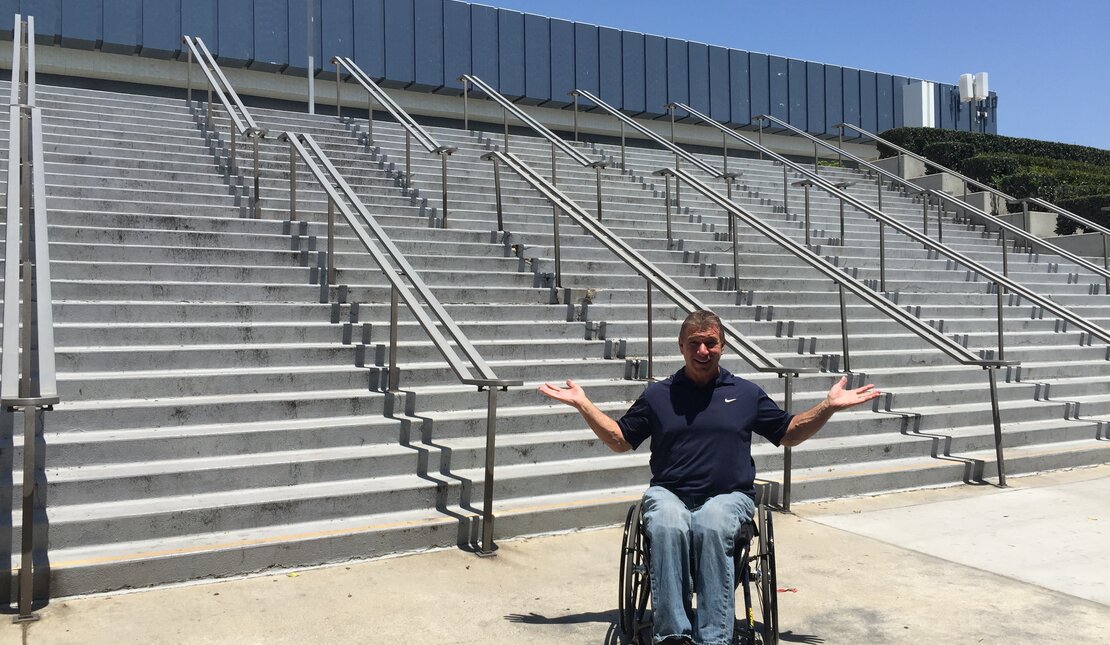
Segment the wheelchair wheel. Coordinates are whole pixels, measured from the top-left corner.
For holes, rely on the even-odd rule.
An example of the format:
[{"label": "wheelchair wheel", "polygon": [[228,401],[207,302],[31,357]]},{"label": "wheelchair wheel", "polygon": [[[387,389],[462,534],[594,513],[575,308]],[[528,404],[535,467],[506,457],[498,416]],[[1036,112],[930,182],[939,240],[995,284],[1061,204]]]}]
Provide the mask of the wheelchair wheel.
[{"label": "wheelchair wheel", "polygon": [[650,587],[647,565],[649,545],[644,532],[641,513],[641,503],[637,502],[629,508],[625,524],[622,545],[619,581],[619,618],[620,628],[626,643],[640,643],[641,632],[651,623],[646,618]]},{"label": "wheelchair wheel", "polygon": [[771,509],[764,506],[759,508],[759,554],[755,561],[758,572],[758,580],[757,591],[760,603],[762,623],[762,645],[778,645],[777,575],[775,565],[773,522]]}]

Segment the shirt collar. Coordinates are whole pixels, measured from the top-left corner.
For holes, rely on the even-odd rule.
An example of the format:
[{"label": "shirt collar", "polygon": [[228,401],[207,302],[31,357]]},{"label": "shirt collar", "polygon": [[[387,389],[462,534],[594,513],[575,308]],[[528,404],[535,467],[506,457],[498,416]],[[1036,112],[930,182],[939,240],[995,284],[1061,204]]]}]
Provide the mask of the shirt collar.
[{"label": "shirt collar", "polygon": [[[706,387],[717,387],[731,384],[733,380],[733,375],[723,367],[719,367],[719,373],[715,380],[707,384]],[[687,387],[691,387],[695,388],[699,387],[690,379],[685,374],[684,367],[678,370],[672,377],[672,383]]]}]

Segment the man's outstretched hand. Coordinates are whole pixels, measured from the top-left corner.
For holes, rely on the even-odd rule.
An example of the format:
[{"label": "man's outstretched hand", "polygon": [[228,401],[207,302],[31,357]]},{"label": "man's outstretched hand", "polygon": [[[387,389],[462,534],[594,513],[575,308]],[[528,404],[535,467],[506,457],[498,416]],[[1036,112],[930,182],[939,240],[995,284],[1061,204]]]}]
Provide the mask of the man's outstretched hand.
[{"label": "man's outstretched hand", "polygon": [[881,392],[874,389],[874,385],[870,384],[854,389],[846,389],[847,377],[842,377],[829,391],[826,398],[828,405],[835,411],[843,410],[872,400],[880,396]]},{"label": "man's outstretched hand", "polygon": [[588,402],[589,400],[583,389],[572,380],[567,379],[565,388],[555,383],[549,382],[542,385],[538,388],[538,392],[560,402],[577,408],[581,408],[583,404]]}]

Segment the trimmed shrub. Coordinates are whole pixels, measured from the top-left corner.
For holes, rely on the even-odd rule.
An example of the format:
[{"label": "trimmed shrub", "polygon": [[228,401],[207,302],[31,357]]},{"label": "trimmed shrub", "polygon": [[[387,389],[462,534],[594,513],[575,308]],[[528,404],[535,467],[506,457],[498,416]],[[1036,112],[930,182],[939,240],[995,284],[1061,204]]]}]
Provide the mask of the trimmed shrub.
[{"label": "trimmed shrub", "polygon": [[[939,141],[924,145],[922,154],[932,161],[946,167],[955,169],[966,159],[975,155],[977,150],[973,144],[957,141]],[[929,168],[927,172],[932,173],[935,169]]]},{"label": "trimmed shrub", "polygon": [[[975,147],[974,154],[995,153],[1009,153],[1088,163],[1102,165],[1110,165],[1110,151],[1091,147],[982,133],[967,132],[929,128],[895,128],[882,133],[881,137],[918,154],[927,156],[924,150],[928,144],[946,141],[966,143]],[[894,156],[896,152],[887,146],[879,145],[879,151],[883,157]]]},{"label": "trimmed shrub", "polygon": [[[1081,197],[1064,198],[1055,203],[1059,206],[1091,221],[1106,227],[1110,228],[1110,212],[1103,212],[1101,208],[1110,208],[1110,193],[1086,195]],[[1063,235],[1071,234],[1079,230],[1088,231],[1087,227],[1080,227],[1074,222],[1059,215],[1057,219],[1056,233]]]},{"label": "trimmed shrub", "polygon": [[953,168],[974,180],[996,186],[1003,177],[1015,173],[1022,167],[1021,159],[1015,155],[997,154],[979,154],[965,159]]}]

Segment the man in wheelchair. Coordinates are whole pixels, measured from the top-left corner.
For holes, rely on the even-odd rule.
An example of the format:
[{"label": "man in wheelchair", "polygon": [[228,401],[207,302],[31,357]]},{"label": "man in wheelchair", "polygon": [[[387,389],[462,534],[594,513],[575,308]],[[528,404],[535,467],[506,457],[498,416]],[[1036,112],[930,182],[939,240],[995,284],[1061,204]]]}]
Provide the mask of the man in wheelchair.
[{"label": "man in wheelchair", "polygon": [[[644,522],[651,546],[650,572],[654,642],[670,644],[727,645],[732,642],[735,611],[734,542],[740,525],[753,518],[755,467],[751,454],[751,433],[760,434],[777,446],[796,446],[812,436],[837,412],[874,399],[881,394],[871,385],[849,390],[843,377],[819,404],[795,416],[780,409],[759,386],[735,376],[718,365],[726,341],[719,317],[706,310],[691,312],[680,327],[679,344],[685,366],[667,379],[650,384],[619,421],[614,421],[592,403],[580,386],[568,379],[565,388],[549,382],[538,389],[542,394],[576,408],[602,442],[618,453],[637,448],[651,437],[651,483],[643,498]],[[697,609],[692,608],[692,595],[697,593]]]}]

